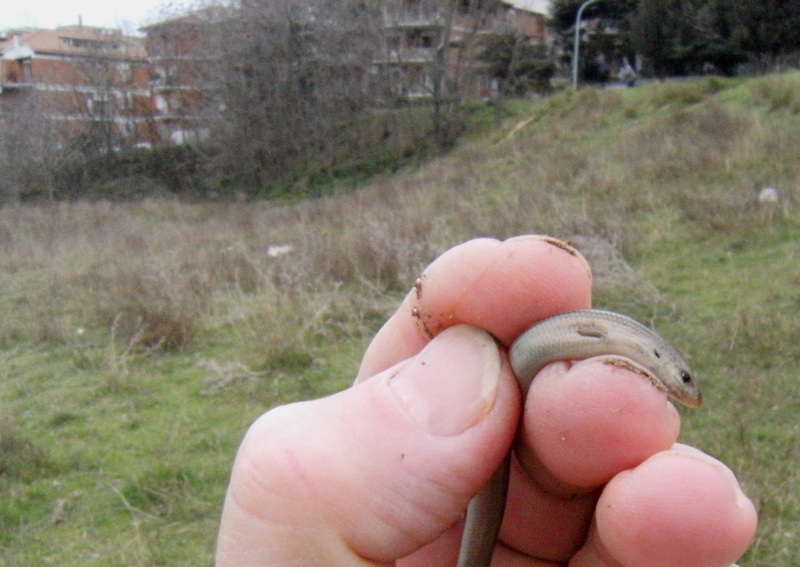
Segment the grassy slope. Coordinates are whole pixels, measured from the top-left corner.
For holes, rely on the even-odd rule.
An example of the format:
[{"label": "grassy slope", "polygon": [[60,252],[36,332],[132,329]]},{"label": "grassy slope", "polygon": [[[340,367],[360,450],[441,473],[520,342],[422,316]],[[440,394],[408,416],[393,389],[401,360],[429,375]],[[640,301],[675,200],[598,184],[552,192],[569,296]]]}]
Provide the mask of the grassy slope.
[{"label": "grassy slope", "polygon": [[[527,105],[489,136],[466,142],[450,156],[338,197],[276,208],[265,203],[188,205],[169,202],[35,206],[0,210],[0,477],[0,565],[208,565],[230,462],[242,433],[251,421],[274,404],[330,393],[349,384],[364,345],[423,265],[452,244],[476,236],[504,237],[525,232],[544,232],[574,238],[597,268],[597,304],[621,310],[651,323],[689,354],[705,393],[705,408],[685,415],[684,437],[731,464],[758,505],[762,517],[759,537],[741,566],[791,565],[800,562],[800,426],[796,417],[800,400],[800,181],[800,75],[789,75],[746,81],[654,85],[625,91],[567,93]],[[781,202],[763,205],[755,198],[765,184],[780,188]],[[275,259],[265,253],[271,244],[293,244],[293,253]]]}]

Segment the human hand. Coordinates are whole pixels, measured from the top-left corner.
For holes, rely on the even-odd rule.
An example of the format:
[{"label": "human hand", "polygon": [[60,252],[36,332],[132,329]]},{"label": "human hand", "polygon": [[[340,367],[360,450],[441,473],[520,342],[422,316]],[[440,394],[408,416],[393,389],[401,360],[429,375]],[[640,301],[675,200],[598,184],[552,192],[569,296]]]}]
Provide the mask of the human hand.
[{"label": "human hand", "polygon": [[[434,262],[367,349],[354,387],[328,398],[284,406],[268,412],[251,427],[237,455],[224,509],[217,548],[218,567],[269,565],[338,566],[396,565],[403,567],[454,565],[459,548],[462,512],[498,466],[514,438],[523,404],[505,350],[530,324],[557,313],[590,307],[591,276],[584,260],[568,248],[544,238],[522,237],[503,242],[476,239],[449,251]],[[508,504],[493,565],[509,567],[559,565],[578,567],[695,567],[727,566],[739,557],[753,537],[757,518],[754,509],[725,465],[695,450],[675,444],[680,426],[677,410],[646,379],[625,369],[588,361],[548,365],[533,382],[516,442]]]}]

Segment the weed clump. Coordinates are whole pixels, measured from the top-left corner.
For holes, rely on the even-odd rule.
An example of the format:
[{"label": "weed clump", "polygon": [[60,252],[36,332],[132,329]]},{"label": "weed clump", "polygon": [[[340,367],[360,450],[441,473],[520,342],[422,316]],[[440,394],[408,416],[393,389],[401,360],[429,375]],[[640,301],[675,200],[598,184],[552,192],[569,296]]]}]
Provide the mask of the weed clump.
[{"label": "weed clump", "polygon": [[43,450],[28,439],[22,436],[10,420],[4,418],[0,423],[0,478],[6,477],[18,481],[30,480],[54,472],[54,465]]},{"label": "weed clump", "polygon": [[657,107],[669,106],[676,107],[683,107],[693,105],[698,103],[726,88],[726,82],[718,77],[710,77],[704,80],[671,81],[658,86],[658,89],[654,90],[651,96],[652,103]]},{"label": "weed clump", "polygon": [[794,114],[800,114],[800,73],[788,73],[781,75],[776,75],[760,78],[752,82],[751,89],[752,95],[754,100],[759,103],[768,105],[772,111],[783,110],[787,110]]},{"label": "weed clump", "polygon": [[195,472],[185,467],[160,463],[127,482],[118,492],[126,508],[146,511],[161,517],[166,517],[182,507],[182,502],[190,492],[193,485],[197,484],[197,476]]}]

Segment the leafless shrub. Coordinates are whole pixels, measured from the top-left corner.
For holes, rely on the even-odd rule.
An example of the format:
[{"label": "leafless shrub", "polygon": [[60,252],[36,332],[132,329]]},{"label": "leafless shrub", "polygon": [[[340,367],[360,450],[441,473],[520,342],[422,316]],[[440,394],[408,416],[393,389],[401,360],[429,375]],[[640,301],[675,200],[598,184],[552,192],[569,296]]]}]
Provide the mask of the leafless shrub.
[{"label": "leafless shrub", "polygon": [[629,263],[614,243],[601,237],[582,234],[577,234],[569,237],[569,241],[582,253],[592,267],[594,295],[604,307],[630,312],[632,308],[649,310],[651,318],[660,312],[671,310],[665,298],[655,285]]},{"label": "leafless shrub", "polygon": [[786,75],[770,75],[772,76],[762,77],[752,82],[751,90],[755,100],[759,102],[769,104],[772,110],[778,110],[785,109],[795,114],[800,113],[800,92],[798,92],[798,82],[797,77]]},{"label": "leafless shrub", "polygon": [[186,344],[202,315],[207,291],[201,278],[175,272],[151,272],[147,267],[132,263],[121,266],[119,270],[109,274],[87,274],[76,279],[88,288],[82,294],[90,296],[94,319],[113,331],[114,339],[141,349],[180,348]]},{"label": "leafless shrub", "polygon": [[708,95],[710,90],[706,83],[698,81],[674,82],[663,83],[654,95],[652,99],[652,103],[657,106],[661,106],[672,105],[680,107],[701,102]]},{"label": "leafless shrub", "polygon": [[315,0],[303,4],[285,1],[260,2],[242,1],[211,26],[206,84],[213,100],[210,105],[225,108],[211,113],[212,141],[222,149],[219,158],[220,171],[237,170],[240,180],[254,188],[275,180],[313,161],[317,155],[334,155],[336,134],[365,107],[365,97],[360,70],[371,60],[376,42],[374,36],[379,12],[366,3]]},{"label": "leafless shrub", "polygon": [[22,435],[9,418],[3,417],[0,421],[0,478],[6,477],[13,479],[31,479],[40,476],[53,467],[43,450]]},{"label": "leafless shrub", "polygon": [[48,518],[43,524],[45,528],[53,527],[64,522],[69,517],[69,512],[66,499],[60,498],[55,501],[53,510]]},{"label": "leafless shrub", "polygon": [[218,362],[214,360],[205,360],[197,363],[197,366],[209,371],[210,375],[204,380],[204,387],[202,391],[203,395],[212,395],[229,388],[244,384],[250,383],[260,378],[264,373],[252,371],[239,361]]}]

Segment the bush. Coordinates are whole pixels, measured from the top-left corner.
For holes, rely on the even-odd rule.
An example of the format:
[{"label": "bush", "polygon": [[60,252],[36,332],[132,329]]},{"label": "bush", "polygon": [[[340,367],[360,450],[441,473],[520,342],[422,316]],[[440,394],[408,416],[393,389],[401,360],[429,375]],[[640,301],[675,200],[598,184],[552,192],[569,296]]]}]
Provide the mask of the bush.
[{"label": "bush", "polygon": [[69,160],[59,168],[55,176],[57,181],[54,197],[71,199],[83,197],[110,199],[127,199],[168,194],[192,197],[204,196],[206,189],[205,177],[207,173],[205,165],[210,154],[191,145],[161,147],[150,149],[139,148],[93,157],[80,156]]},{"label": "bush", "polygon": [[757,102],[769,105],[771,110],[776,110],[785,109],[795,114],[800,114],[800,75],[795,73],[783,75],[763,77],[753,82],[751,88],[753,97]]},{"label": "bush", "polygon": [[18,480],[25,480],[37,478],[52,470],[52,465],[43,451],[32,442],[20,435],[15,426],[9,420],[5,419],[0,422],[0,477],[6,477]]}]

